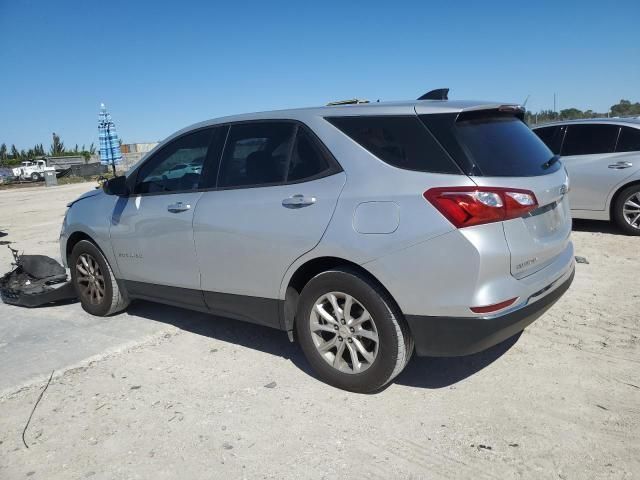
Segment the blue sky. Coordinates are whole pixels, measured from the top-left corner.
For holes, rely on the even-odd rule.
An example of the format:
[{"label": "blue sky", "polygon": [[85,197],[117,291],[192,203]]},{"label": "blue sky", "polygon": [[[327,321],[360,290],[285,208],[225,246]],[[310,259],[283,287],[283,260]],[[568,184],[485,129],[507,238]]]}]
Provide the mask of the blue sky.
[{"label": "blue sky", "polygon": [[106,103],[125,142],[155,141],[191,123],[228,114],[322,104],[332,100],[356,97],[386,100],[412,99],[435,87],[451,87],[450,99],[488,99],[521,102],[530,94],[529,110],[552,109],[554,91],[558,94],[560,108],[573,107],[605,111],[622,97],[640,102],[640,1],[491,2],[441,1],[437,2],[367,1],[266,2],[165,1],[0,0],[0,141],[23,148],[42,142],[47,149],[55,130],[67,145],[97,143],[97,114],[101,100]]}]

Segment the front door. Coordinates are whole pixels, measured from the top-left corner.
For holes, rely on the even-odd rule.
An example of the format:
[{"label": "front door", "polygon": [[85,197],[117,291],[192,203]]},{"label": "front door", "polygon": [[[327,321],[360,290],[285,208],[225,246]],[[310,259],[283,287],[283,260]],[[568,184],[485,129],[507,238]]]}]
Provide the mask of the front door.
[{"label": "front door", "polygon": [[187,304],[195,307],[204,306],[200,289],[200,275],[195,252],[192,226],[195,208],[201,196],[207,167],[205,163],[212,139],[216,137],[216,129],[206,128],[184,135],[170,142],[150,158],[134,173],[135,178],[132,195],[119,199],[113,211],[110,233],[111,242],[122,279],[126,281],[127,289],[132,296],[153,299],[160,299],[166,303]]}]

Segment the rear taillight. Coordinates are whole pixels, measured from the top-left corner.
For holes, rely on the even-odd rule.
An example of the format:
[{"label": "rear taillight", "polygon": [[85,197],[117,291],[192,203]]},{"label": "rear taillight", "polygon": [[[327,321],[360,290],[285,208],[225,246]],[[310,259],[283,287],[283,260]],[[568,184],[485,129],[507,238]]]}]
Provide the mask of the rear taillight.
[{"label": "rear taillight", "polygon": [[493,187],[439,187],[428,190],[422,195],[432,204],[455,226],[459,228],[507,220],[524,216],[539,206],[533,192],[527,190]]}]

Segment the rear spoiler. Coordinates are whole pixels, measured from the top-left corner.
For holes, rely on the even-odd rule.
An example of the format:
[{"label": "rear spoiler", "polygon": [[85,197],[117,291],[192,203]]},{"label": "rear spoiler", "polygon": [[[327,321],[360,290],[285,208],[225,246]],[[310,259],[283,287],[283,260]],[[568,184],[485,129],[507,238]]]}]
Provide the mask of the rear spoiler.
[{"label": "rear spoiler", "polygon": [[464,110],[460,112],[456,119],[456,122],[468,120],[476,120],[489,117],[515,117],[521,120],[524,120],[525,110],[522,106],[516,105],[501,105],[490,108],[476,108]]}]

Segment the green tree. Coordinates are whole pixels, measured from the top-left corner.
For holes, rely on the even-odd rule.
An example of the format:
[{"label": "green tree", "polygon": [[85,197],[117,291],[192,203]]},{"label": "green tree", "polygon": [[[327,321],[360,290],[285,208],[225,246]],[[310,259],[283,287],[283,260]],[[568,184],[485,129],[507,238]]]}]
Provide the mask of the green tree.
[{"label": "green tree", "polygon": [[36,156],[43,156],[45,155],[45,151],[43,146],[41,143],[34,146],[34,152]]},{"label": "green tree", "polygon": [[619,103],[615,105],[611,106],[611,112],[612,116],[633,116],[640,115],[640,103],[631,103],[629,100],[621,99]]},{"label": "green tree", "polygon": [[574,108],[570,108],[568,109],[564,109],[560,111],[560,118],[568,120],[573,119],[585,118],[584,117],[584,112],[578,109]]},{"label": "green tree", "polygon": [[18,150],[15,145],[16,144],[12,144],[11,150],[11,154],[10,156],[15,160],[19,160],[20,158],[20,154]]},{"label": "green tree", "polygon": [[52,135],[52,143],[50,147],[50,154],[53,156],[61,156],[65,154],[65,149],[64,144],[61,140],[59,136],[54,132]]},{"label": "green tree", "polygon": [[2,143],[0,146],[0,161],[6,161],[7,159],[7,147],[5,143]]}]

